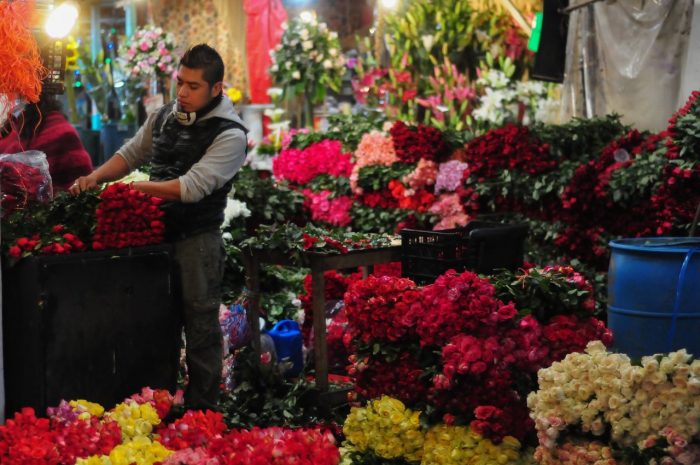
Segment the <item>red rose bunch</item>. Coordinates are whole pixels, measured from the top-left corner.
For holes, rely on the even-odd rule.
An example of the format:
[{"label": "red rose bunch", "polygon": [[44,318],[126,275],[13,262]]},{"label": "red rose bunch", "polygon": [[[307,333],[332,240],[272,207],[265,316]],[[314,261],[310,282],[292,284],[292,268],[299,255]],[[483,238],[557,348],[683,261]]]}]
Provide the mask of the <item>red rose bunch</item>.
[{"label": "red rose bunch", "polygon": [[652,196],[651,201],[651,209],[653,216],[649,215],[653,221],[649,234],[664,235],[684,235],[688,233],[680,227],[692,223],[697,206],[700,201],[700,162],[683,166],[669,165],[664,169],[663,182]]},{"label": "red rose bunch", "polygon": [[466,144],[464,157],[469,166],[467,172],[479,178],[494,178],[503,170],[515,170],[529,174],[538,174],[553,170],[557,167],[557,161],[550,156],[548,145],[543,144],[532,135],[527,127],[508,124],[503,127],[489,131],[485,134],[472,140]]},{"label": "red rose bunch", "polygon": [[117,422],[109,420],[101,420],[92,416],[87,419],[77,419],[72,422],[60,422],[55,425],[54,439],[60,458],[60,464],[73,464],[79,458],[84,458],[94,455],[108,455],[113,448],[122,443],[122,435],[121,430]]},{"label": "red rose bunch", "polygon": [[351,153],[343,153],[341,141],[327,139],[311,145],[304,149],[284,149],[273,161],[273,175],[280,180],[286,180],[294,184],[303,185],[308,183],[316,177],[325,174],[335,177],[349,177],[352,171]]},{"label": "red rose bunch", "polygon": [[149,387],[144,387],[140,393],[132,395],[130,398],[140,404],[150,403],[154,408],[158,415],[162,420],[169,412],[175,402],[175,398],[168,390],[162,389],[152,389]]},{"label": "red rose bunch", "polygon": [[431,193],[424,189],[420,189],[416,191],[407,188],[398,180],[392,180],[387,184],[392,197],[397,201],[399,209],[413,210],[419,212],[425,212],[435,203],[435,196]]},{"label": "red rose bunch", "polygon": [[517,312],[513,304],[505,304],[494,296],[495,289],[492,284],[471,272],[458,273],[451,269],[422,290],[419,307],[423,310],[417,328],[421,346],[433,345],[442,346],[459,333],[479,333],[487,336],[495,333],[499,325],[511,323]]},{"label": "red rose bunch", "polygon": [[376,191],[366,192],[359,196],[359,202],[363,205],[373,208],[389,209],[390,208],[398,208],[398,201],[393,196],[392,191],[385,189],[380,191]]},{"label": "red rose bunch", "polygon": [[340,455],[333,436],[330,432],[322,432],[316,429],[302,429],[292,430],[274,427],[265,429],[254,428],[250,430],[233,431],[221,438],[214,438],[209,447],[209,455],[217,458],[220,465],[238,465],[242,464],[269,465],[337,465],[340,459]]},{"label": "red rose bunch", "polygon": [[419,306],[420,292],[413,281],[409,279],[384,276],[379,277],[370,276],[366,279],[352,284],[345,295],[345,309],[352,336],[365,343],[372,341],[383,341],[396,342],[410,338],[415,335],[416,323],[413,307]]},{"label": "red rose bunch", "polygon": [[35,234],[30,237],[20,237],[11,244],[8,249],[8,255],[14,259],[19,259],[27,256],[39,254],[43,255],[66,254],[73,252],[82,251],[86,249],[84,242],[74,234],[66,230],[64,226],[59,224],[52,227],[50,233],[46,234],[42,238],[39,234]]},{"label": "red rose bunch", "polygon": [[594,317],[581,318],[575,315],[555,315],[542,329],[543,339],[542,343],[549,349],[548,359],[544,366],[548,366],[552,363],[563,359],[568,354],[574,352],[583,352],[588,343],[595,340],[600,340],[607,346],[611,346],[613,339],[613,334],[602,321]]},{"label": "red rose bunch", "polygon": [[8,420],[4,425],[0,425],[0,462],[4,465],[58,465],[61,461],[61,457],[55,443],[55,432],[50,429],[49,419],[37,418],[33,409],[24,407],[20,412],[15,413],[14,417]]},{"label": "red rose bunch", "polygon": [[400,400],[408,406],[413,406],[425,400],[428,392],[429,386],[425,376],[425,370],[412,352],[402,352],[393,361],[387,361],[379,357],[359,357],[353,354],[349,359],[351,364],[348,368],[348,374],[353,378],[355,391],[364,398],[372,399],[387,395]]},{"label": "red rose bunch", "polygon": [[93,249],[98,250],[112,248],[121,248],[162,243],[165,229],[162,219],[165,213],[158,207],[162,204],[162,199],[145,194],[132,188],[128,184],[120,183],[114,183],[103,190],[100,196],[101,202],[96,211],[96,229],[93,239]]},{"label": "red rose bunch", "polygon": [[26,208],[30,202],[46,202],[51,200],[52,196],[52,192],[50,180],[46,171],[34,166],[17,161],[5,159],[0,161],[0,184],[2,192],[1,199],[2,217],[8,216],[18,209]]},{"label": "red rose bunch", "polygon": [[670,119],[666,134],[669,136],[666,142],[667,150],[667,158],[672,160],[679,158],[699,160],[700,156],[700,135],[697,134],[696,127],[697,118],[700,117],[700,91],[697,90],[692,92],[689,98],[683,107],[676,112]]},{"label": "red rose bunch", "polygon": [[157,432],[160,436],[160,442],[169,449],[174,450],[179,450],[189,448],[206,447],[215,438],[220,438],[225,433],[227,428],[223,420],[223,415],[218,412],[214,412],[207,410],[206,412],[189,410],[183,417],[164,427],[159,428]]},{"label": "red rose bunch", "polygon": [[439,162],[447,153],[447,145],[441,132],[436,128],[420,124],[415,127],[410,127],[401,121],[396,121],[389,131],[392,138],[395,152],[399,161],[406,163],[415,163],[422,159],[430,160]]},{"label": "red rose bunch", "polygon": [[[342,299],[350,284],[361,279],[361,274],[357,273],[350,275],[341,274],[334,270],[324,272],[324,300],[328,302]],[[311,345],[311,330],[313,326],[313,306],[312,277],[309,273],[304,279],[304,292],[299,297],[305,314],[302,330],[306,346]]]}]

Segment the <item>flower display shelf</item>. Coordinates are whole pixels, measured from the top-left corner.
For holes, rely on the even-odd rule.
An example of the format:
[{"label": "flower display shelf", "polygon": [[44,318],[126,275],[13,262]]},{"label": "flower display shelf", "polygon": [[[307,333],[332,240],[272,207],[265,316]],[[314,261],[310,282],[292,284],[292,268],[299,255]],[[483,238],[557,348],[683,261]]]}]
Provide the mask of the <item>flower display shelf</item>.
[{"label": "flower display shelf", "polygon": [[250,293],[248,317],[249,326],[252,330],[252,341],[255,352],[260,353],[260,340],[258,320],[260,312],[260,269],[262,263],[311,268],[312,281],[314,350],[316,377],[316,385],[321,395],[329,395],[328,364],[326,337],[325,297],[324,293],[325,285],[324,271],[338,270],[362,267],[365,277],[369,275],[373,266],[379,264],[401,261],[401,246],[391,246],[349,251],[343,254],[334,253],[302,252],[300,261],[294,260],[289,256],[275,250],[256,251],[244,250],[244,265],[246,269],[247,285]]},{"label": "flower display shelf", "polygon": [[179,301],[173,281],[171,247],[166,244],[141,247],[79,253],[67,255],[29,257],[3,270],[3,316],[4,360],[7,415],[28,406],[40,412],[64,399],[88,398],[105,405],[114,404],[145,386],[174,389],[177,381],[181,327],[180,322]]}]

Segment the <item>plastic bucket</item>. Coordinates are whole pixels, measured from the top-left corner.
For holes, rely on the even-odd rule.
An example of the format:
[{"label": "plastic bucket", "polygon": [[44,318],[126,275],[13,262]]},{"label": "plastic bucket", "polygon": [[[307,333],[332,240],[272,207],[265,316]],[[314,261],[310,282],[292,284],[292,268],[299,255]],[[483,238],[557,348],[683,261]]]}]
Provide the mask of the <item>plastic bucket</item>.
[{"label": "plastic bucket", "polygon": [[684,348],[690,353],[700,355],[700,238],[662,237],[625,239],[609,242],[612,249],[608,279],[608,325],[613,332],[614,348],[633,357],[673,351]]},{"label": "plastic bucket", "polygon": [[303,367],[302,336],[299,326],[295,321],[289,320],[280,320],[273,328],[268,331],[269,336],[273,339],[277,355],[278,363],[291,362],[292,366],[284,374],[288,376],[296,376],[302,371]]}]

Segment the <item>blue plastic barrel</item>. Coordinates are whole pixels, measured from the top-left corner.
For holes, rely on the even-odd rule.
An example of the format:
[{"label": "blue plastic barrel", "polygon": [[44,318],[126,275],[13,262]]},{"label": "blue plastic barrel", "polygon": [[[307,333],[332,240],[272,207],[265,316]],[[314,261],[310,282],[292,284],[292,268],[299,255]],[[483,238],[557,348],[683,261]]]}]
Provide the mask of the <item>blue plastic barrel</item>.
[{"label": "blue plastic barrel", "polygon": [[608,325],[613,332],[614,348],[634,358],[686,348],[690,354],[700,355],[700,238],[661,237],[624,239],[610,242],[612,250],[608,279]]},{"label": "blue plastic barrel", "polygon": [[298,324],[292,320],[280,320],[272,329],[268,331],[274,342],[277,355],[278,363],[291,362],[292,366],[283,373],[287,376],[297,376],[303,370],[302,334]]}]

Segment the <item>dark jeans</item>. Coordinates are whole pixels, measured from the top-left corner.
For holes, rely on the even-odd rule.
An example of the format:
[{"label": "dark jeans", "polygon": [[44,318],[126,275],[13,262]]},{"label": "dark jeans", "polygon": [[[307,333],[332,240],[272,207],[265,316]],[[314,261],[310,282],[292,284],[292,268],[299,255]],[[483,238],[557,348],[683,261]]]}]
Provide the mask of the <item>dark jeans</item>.
[{"label": "dark jeans", "polygon": [[174,242],[175,260],[179,268],[185,328],[186,350],[186,358],[189,380],[185,394],[185,406],[191,409],[211,409],[216,407],[220,391],[223,343],[221,328],[218,320],[224,264],[223,242],[219,231],[212,231]]}]

